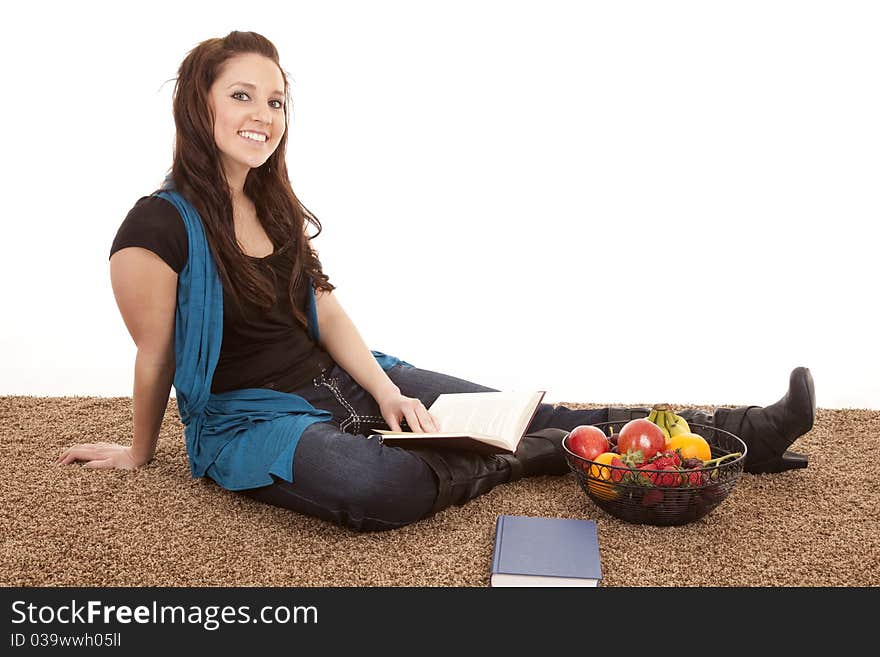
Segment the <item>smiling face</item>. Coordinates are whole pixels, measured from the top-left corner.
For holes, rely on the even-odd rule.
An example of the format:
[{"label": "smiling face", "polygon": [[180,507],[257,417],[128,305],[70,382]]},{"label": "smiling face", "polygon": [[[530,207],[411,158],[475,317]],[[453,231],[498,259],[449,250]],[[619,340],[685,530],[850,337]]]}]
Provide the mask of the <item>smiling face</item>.
[{"label": "smiling face", "polygon": [[[232,191],[241,191],[249,170],[263,165],[277,147],[285,130],[284,97],[284,80],[278,67],[272,60],[261,55],[249,53],[236,56],[226,61],[210,90],[209,103],[214,113],[214,138],[220,153],[221,161]],[[262,133],[266,141],[257,141],[241,135],[243,131]]]}]

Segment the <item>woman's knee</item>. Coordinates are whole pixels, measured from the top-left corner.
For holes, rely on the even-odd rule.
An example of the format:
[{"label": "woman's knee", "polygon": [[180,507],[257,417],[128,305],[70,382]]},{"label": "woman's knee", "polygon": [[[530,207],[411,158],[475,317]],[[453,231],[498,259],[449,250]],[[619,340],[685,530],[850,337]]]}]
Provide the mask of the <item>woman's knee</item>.
[{"label": "woman's knee", "polygon": [[418,457],[400,448],[382,445],[376,436],[370,438],[340,432],[326,440],[310,440],[303,434],[304,443],[298,446],[294,462],[295,486],[300,494],[326,510],[327,514],[338,524],[360,531],[396,528],[414,522],[424,517],[433,506],[437,493],[436,481],[430,468]]},{"label": "woman's knee", "polygon": [[349,512],[349,526],[354,529],[367,531],[400,527],[417,521],[427,516],[434,504],[437,494],[437,482],[432,472],[425,462],[400,448],[381,446],[369,461],[363,464],[366,471],[346,485],[347,494],[344,502]]}]

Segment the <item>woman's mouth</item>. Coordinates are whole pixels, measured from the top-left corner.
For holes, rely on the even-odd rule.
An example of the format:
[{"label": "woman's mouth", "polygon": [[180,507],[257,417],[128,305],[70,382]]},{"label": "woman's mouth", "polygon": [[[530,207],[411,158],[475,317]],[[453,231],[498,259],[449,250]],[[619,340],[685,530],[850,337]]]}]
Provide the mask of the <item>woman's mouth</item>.
[{"label": "woman's mouth", "polygon": [[238,133],[239,137],[245,141],[255,146],[265,146],[268,142],[268,138],[264,141],[260,141],[251,137],[247,137],[240,133]]}]

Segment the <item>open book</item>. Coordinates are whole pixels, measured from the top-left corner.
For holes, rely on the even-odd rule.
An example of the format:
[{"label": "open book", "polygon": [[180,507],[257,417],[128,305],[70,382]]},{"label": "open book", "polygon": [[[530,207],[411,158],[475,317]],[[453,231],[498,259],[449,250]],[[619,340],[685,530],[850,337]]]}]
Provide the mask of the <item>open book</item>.
[{"label": "open book", "polygon": [[485,392],[440,394],[428,410],[439,425],[440,432],[420,433],[409,431],[396,432],[384,430],[373,430],[382,436],[383,443],[403,447],[433,447],[467,449],[485,453],[514,452],[536,413],[546,391],[524,392]]}]

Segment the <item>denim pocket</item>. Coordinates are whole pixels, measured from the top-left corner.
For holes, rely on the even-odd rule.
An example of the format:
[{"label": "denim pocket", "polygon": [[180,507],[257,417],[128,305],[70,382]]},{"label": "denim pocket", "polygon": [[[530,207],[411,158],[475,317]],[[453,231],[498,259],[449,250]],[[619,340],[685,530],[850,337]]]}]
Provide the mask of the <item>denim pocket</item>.
[{"label": "denim pocket", "polygon": [[339,429],[347,433],[350,427],[358,424],[358,418],[356,410],[353,406],[343,395],[340,386],[340,376],[331,376],[329,372],[323,372],[314,379],[315,387],[326,387],[332,394],[343,411],[339,420]]}]

